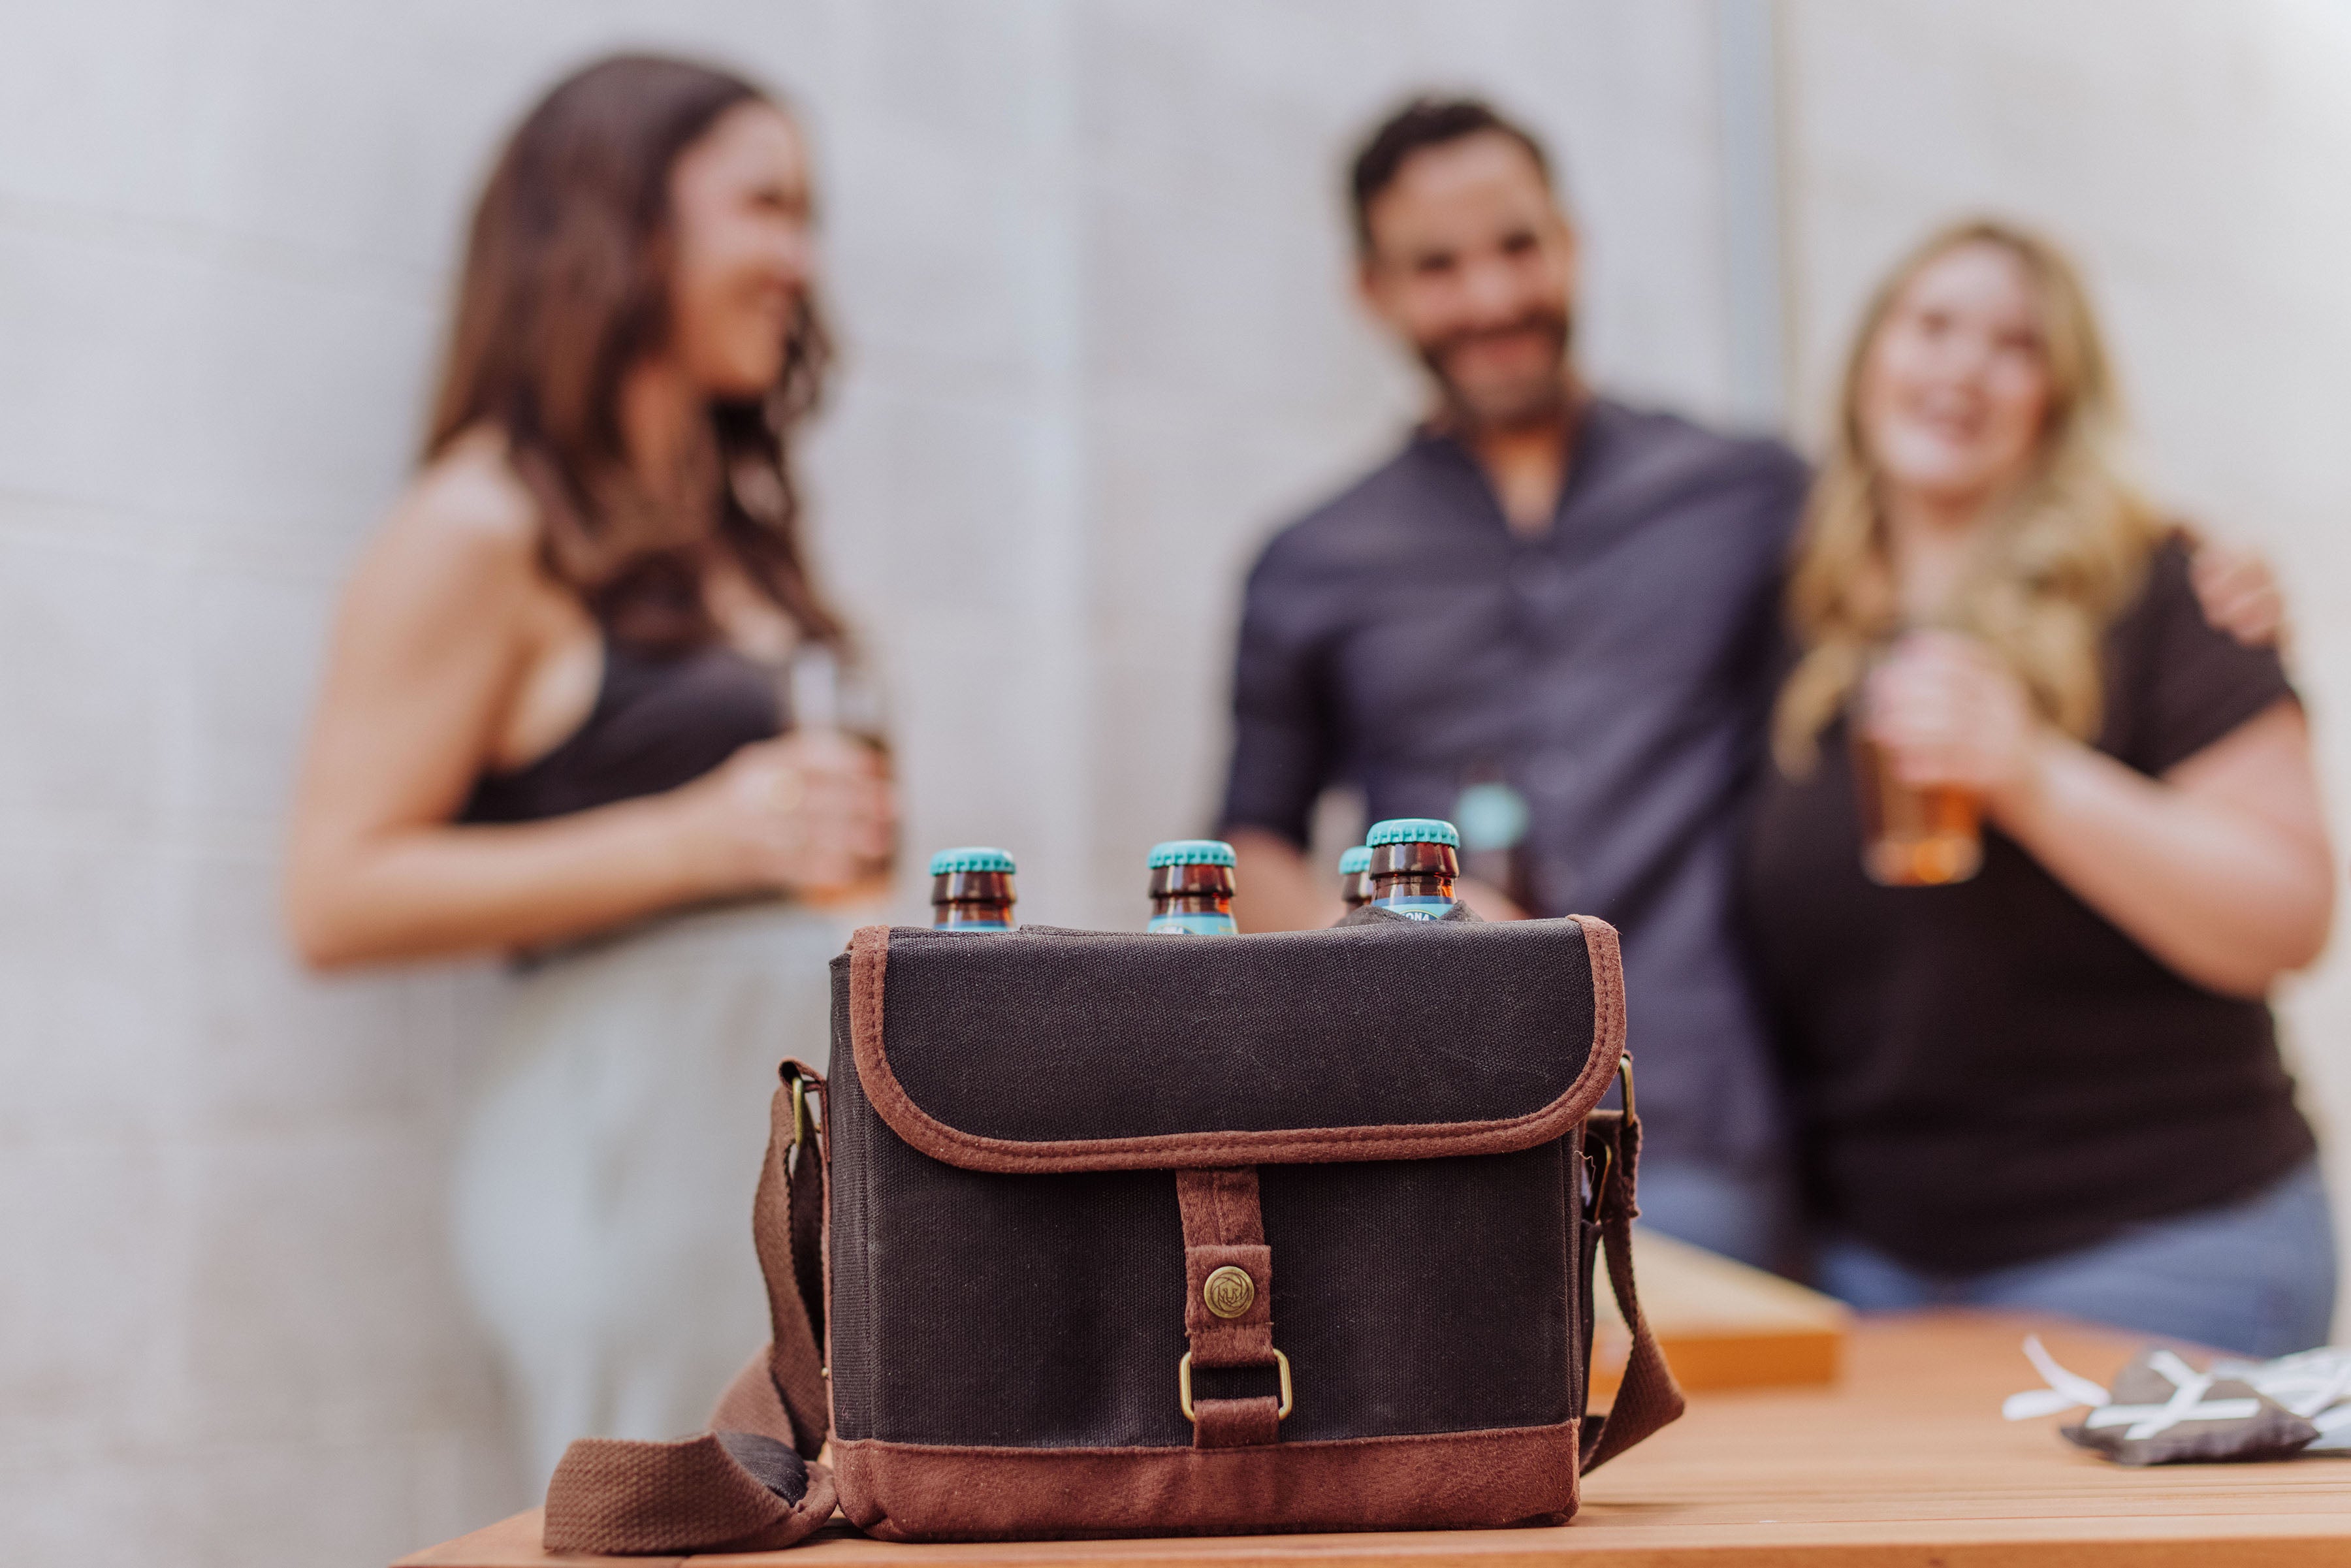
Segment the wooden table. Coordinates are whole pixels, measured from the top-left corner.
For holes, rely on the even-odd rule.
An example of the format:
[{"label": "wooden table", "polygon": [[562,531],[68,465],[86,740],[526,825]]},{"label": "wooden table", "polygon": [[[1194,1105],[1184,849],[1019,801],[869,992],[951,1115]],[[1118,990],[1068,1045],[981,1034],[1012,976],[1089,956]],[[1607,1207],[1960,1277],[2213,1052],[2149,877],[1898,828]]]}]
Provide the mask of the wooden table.
[{"label": "wooden table", "polygon": [[[2017,1349],[2025,1332],[2036,1330],[2064,1365],[2103,1380],[2137,1348],[2128,1336],[2017,1319],[1953,1314],[1858,1322],[1848,1343],[1846,1377],[1837,1387],[1724,1392],[1696,1396],[1685,1419],[1593,1476],[1573,1523],[1548,1530],[931,1546],[896,1546],[842,1533],[781,1552],[693,1558],[716,1568],[901,1568],[917,1563],[963,1568],[1114,1563],[1123,1568],[1217,1568],[1259,1562],[1307,1568],[1524,1568],[1560,1562],[1658,1568],[2222,1568],[2351,1563],[2351,1461],[2318,1458],[2258,1465],[2122,1469],[2073,1448],[2055,1435],[2056,1417],[2010,1425],[1998,1413],[2003,1396],[2038,1383]],[[674,1563],[679,1559],[550,1558],[539,1551],[536,1511],[402,1560],[402,1568],[542,1568],[546,1564]]]}]

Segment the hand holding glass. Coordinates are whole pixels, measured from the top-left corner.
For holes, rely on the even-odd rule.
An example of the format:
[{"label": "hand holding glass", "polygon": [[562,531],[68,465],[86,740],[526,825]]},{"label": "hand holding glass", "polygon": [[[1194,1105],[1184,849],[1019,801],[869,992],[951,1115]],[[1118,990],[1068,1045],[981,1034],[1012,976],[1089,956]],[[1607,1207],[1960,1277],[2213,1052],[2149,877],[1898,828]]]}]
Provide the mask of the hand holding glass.
[{"label": "hand holding glass", "polygon": [[1976,875],[1981,862],[1982,792],[1967,776],[1972,769],[1954,760],[1973,753],[1983,722],[1970,695],[1969,668],[1982,657],[1967,641],[1942,632],[1912,632],[1873,661],[1855,692],[1848,726],[1862,831],[1864,868],[1872,880],[1887,886],[1932,886],[1963,882]]},{"label": "hand holding glass", "polygon": [[[788,737],[823,758],[829,769],[861,780],[865,797],[879,802],[852,816],[849,847],[857,856],[853,872],[798,891],[811,902],[826,904],[873,901],[887,895],[894,869],[896,844],[893,778],[882,690],[870,667],[852,655],[825,644],[810,643],[794,649],[778,676],[779,704],[790,730]],[[877,817],[883,827],[878,843],[871,825]]]}]

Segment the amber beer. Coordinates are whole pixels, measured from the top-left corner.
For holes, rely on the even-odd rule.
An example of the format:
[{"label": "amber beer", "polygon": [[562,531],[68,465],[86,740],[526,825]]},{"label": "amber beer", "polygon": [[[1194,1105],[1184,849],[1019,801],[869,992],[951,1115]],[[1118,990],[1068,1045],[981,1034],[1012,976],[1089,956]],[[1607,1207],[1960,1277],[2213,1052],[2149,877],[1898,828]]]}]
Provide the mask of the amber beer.
[{"label": "amber beer", "polygon": [[1976,874],[1981,862],[1980,803],[1973,792],[1952,785],[1920,789],[1901,783],[1883,748],[1871,739],[1858,712],[1851,727],[1851,748],[1863,837],[1863,866],[1872,881],[1886,886],[1932,886],[1965,882]]},{"label": "amber beer", "polygon": [[1451,822],[1435,819],[1393,819],[1375,823],[1367,834],[1372,905],[1418,921],[1433,922],[1445,918],[1454,909],[1455,883],[1459,874],[1458,831]]},{"label": "amber beer", "polygon": [[1236,855],[1228,842],[1211,840],[1168,841],[1154,846],[1147,858],[1151,916],[1145,931],[1155,935],[1236,935],[1238,927],[1230,906],[1236,889]]},{"label": "amber beer", "polygon": [[930,861],[935,929],[977,933],[1006,932],[1013,929],[1015,859],[1000,849],[974,846],[940,851]]}]

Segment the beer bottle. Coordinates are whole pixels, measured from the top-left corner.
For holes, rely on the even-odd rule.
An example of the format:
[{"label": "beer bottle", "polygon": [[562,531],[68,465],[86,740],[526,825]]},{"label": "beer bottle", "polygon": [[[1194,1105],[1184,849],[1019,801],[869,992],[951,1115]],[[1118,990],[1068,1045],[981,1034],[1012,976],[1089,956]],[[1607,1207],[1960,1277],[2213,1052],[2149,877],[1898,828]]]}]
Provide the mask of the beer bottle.
[{"label": "beer bottle", "polygon": [[1368,877],[1371,851],[1364,844],[1344,850],[1339,862],[1342,898],[1346,909],[1351,912],[1369,902],[1371,896]]},{"label": "beer bottle", "polygon": [[1451,822],[1433,819],[1393,819],[1374,824],[1365,838],[1370,852],[1368,875],[1374,905],[1416,920],[1432,921],[1443,918],[1454,906],[1454,883],[1459,873],[1458,831]]},{"label": "beer bottle", "polygon": [[1525,797],[1490,763],[1474,768],[1455,804],[1453,820],[1460,833],[1462,874],[1497,888],[1524,910],[1536,909],[1534,869],[1530,839],[1531,811]]},{"label": "beer bottle", "polygon": [[1235,854],[1229,843],[1210,840],[1184,840],[1163,842],[1152,848],[1148,859],[1152,915],[1146,929],[1149,934],[1232,935],[1238,933],[1230,904],[1236,888]]},{"label": "beer bottle", "polygon": [[971,932],[1006,932],[1013,928],[1015,861],[1005,851],[985,847],[966,847],[939,851],[930,861],[935,929]]}]

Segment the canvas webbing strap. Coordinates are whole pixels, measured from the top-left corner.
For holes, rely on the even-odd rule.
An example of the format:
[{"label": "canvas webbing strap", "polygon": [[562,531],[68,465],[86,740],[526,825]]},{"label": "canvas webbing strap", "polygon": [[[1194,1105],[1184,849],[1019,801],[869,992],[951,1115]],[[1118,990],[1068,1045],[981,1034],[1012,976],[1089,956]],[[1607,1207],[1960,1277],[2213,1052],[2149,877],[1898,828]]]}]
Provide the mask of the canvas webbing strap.
[{"label": "canvas webbing strap", "polygon": [[1604,1149],[1609,1156],[1596,1201],[1601,1244],[1612,1291],[1629,1332],[1631,1345],[1626,1367],[1609,1412],[1586,1416],[1581,1439],[1580,1470],[1586,1474],[1680,1416],[1686,1403],[1639,1304],[1633,1270],[1631,1225],[1637,1213],[1635,1181],[1640,1131],[1637,1117],[1616,1112],[1594,1112],[1585,1123],[1585,1144]]},{"label": "canvas webbing strap", "polygon": [[771,1104],[770,1141],[754,1206],[754,1241],[768,1289],[772,1343],[729,1385],[712,1417],[712,1431],[674,1443],[584,1438],[570,1444],[549,1483],[541,1541],[549,1552],[638,1553],[773,1550],[794,1544],[826,1523],[838,1501],[831,1471],[814,1460],[830,1431],[822,1344],[827,1152],[821,1128],[822,1077],[789,1061]]},{"label": "canvas webbing strap", "polygon": [[[820,1528],[835,1511],[836,1490],[828,1468],[811,1461],[829,1432],[823,1349],[826,1156],[820,1123],[821,1077],[790,1062],[771,1110],[771,1140],[754,1210],[755,1242],[768,1280],[773,1341],[733,1382],[714,1413],[711,1432],[672,1443],[585,1438],[571,1444],[549,1487],[542,1538],[547,1552],[631,1554],[770,1551],[795,1544]],[[1610,1412],[1584,1419],[1579,1469],[1587,1473],[1680,1416],[1685,1403],[1638,1304],[1630,1257],[1639,1134],[1638,1120],[1598,1111],[1586,1122],[1586,1145],[1608,1150],[1612,1168],[1597,1195],[1595,1214],[1611,1287],[1632,1336],[1631,1358]],[[1264,1361],[1201,1361],[1202,1365],[1271,1364],[1270,1253],[1264,1241],[1254,1167],[1178,1174],[1191,1301],[1200,1301],[1207,1277],[1194,1270],[1194,1216],[1231,1239],[1203,1239],[1203,1263],[1215,1249],[1261,1258],[1250,1312],[1207,1333],[1217,1354],[1253,1355],[1261,1332]],[[1261,1408],[1218,1418],[1223,1443],[1272,1442],[1272,1397],[1204,1402]],[[1196,1446],[1220,1446],[1196,1433]]]},{"label": "canvas webbing strap", "polygon": [[[1184,1310],[1191,1370],[1259,1367],[1272,1373],[1278,1365],[1273,1341],[1271,1252],[1264,1236],[1257,1167],[1244,1166],[1175,1172],[1185,1247],[1186,1290]],[[1220,1448],[1269,1444],[1277,1440],[1280,1401],[1269,1394],[1241,1397],[1192,1397],[1195,1448]],[[1192,1387],[1188,1372],[1183,1386]]]}]

